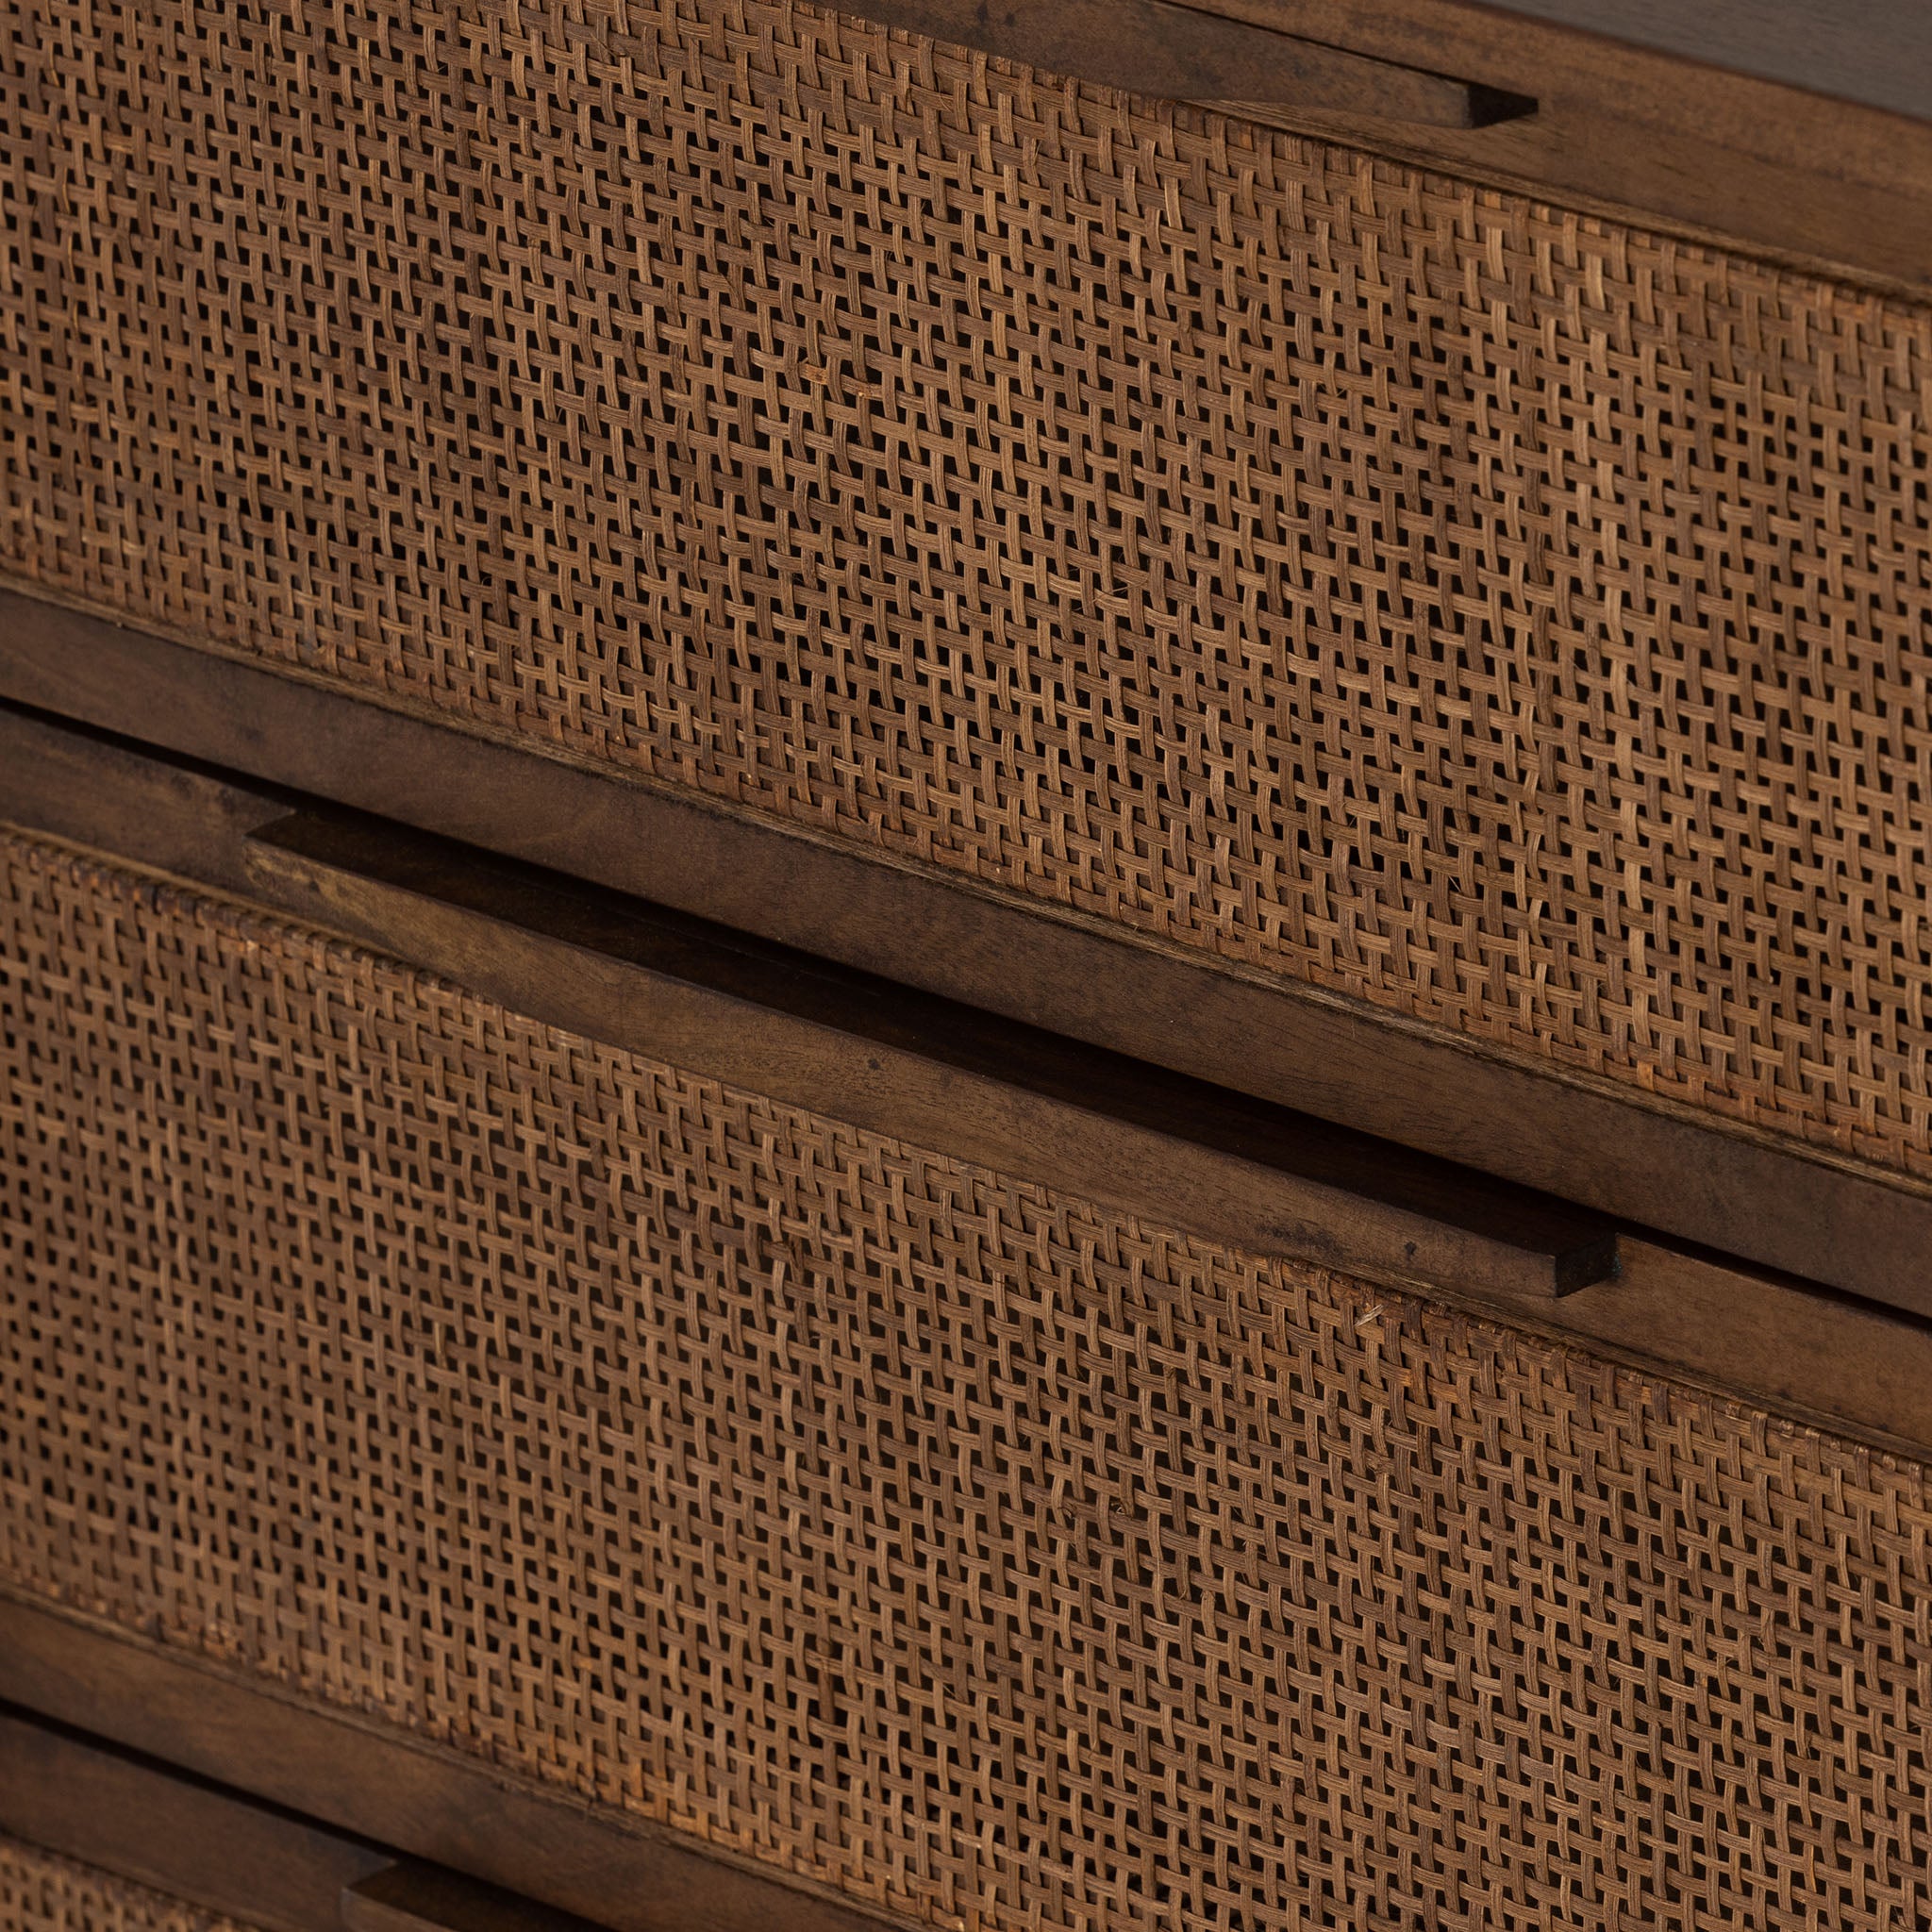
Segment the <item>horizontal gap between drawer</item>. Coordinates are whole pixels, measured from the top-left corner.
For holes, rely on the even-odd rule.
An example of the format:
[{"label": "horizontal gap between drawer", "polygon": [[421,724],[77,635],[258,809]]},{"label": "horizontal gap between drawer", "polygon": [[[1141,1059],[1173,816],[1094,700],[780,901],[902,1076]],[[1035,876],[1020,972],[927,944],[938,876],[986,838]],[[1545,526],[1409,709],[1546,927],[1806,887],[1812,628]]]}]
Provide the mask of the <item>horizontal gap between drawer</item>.
[{"label": "horizontal gap between drawer", "polygon": [[197,1774],[189,1774],[26,1714],[42,1701],[40,1683],[0,1683],[0,1833],[194,1906],[232,1916],[260,1932],[334,1932],[342,1888],[383,1868],[391,1856],[375,1843],[323,1828],[287,1808],[253,1802]]},{"label": "horizontal gap between drawer", "polygon": [[862,1932],[884,1922],[713,1857],[666,1833],[637,1829],[524,1790],[397,1736],[275,1695],[113,1633],[0,1594],[0,1835],[265,1932],[665,1932],[701,1924],[720,1932],[759,1932],[781,1924],[804,1932]]},{"label": "horizontal gap between drawer", "polygon": [[1036,908],[987,890],[721,808],[708,801],[358,698],[310,679],[117,627],[94,616],[0,590],[0,696],[650,901],[970,1007],[1233,1091],[1845,1293],[1932,1314],[1932,1191],[1872,1165],[1701,1116],[1688,1107],[1474,1047],[1450,1034],[1313,990],[1186,957],[1078,916]]},{"label": "horizontal gap between drawer", "polygon": [[1433,1158],[706,922],[362,814],[254,791],[134,746],[0,707],[0,816],[247,899],[439,973],[472,992],[566,1031],[1255,1252],[1290,1255],[1373,1279],[1524,1300],[1558,1296],[1606,1280],[1615,1272],[1614,1233],[1606,1217]]},{"label": "horizontal gap between drawer", "polygon": [[15,707],[0,706],[0,818],[278,911],[408,959],[530,1017],[893,1137],[1260,1255],[1292,1258],[1466,1306],[1898,1448],[1932,1443],[1932,1322],[1724,1257],[1270,1105],[558,874],[260,785]]}]

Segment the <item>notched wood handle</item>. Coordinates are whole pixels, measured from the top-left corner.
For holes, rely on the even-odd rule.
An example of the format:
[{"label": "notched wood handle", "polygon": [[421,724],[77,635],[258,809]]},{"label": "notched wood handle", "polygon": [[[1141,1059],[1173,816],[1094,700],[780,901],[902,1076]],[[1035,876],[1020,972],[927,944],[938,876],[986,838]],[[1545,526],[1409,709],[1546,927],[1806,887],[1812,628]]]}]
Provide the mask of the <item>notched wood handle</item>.
[{"label": "notched wood handle", "polygon": [[244,839],[248,891],[264,902],[444,974],[469,991],[552,1025],[879,1132],[1262,1253],[1286,1254],[1367,1277],[1472,1291],[1489,1299],[1548,1301],[1615,1278],[1618,1235],[1607,1219],[1299,1115],[1068,1041],[610,892],[358,815],[305,809],[259,825]]},{"label": "notched wood handle", "polygon": [[341,1895],[340,1923],[342,1932],[600,1932],[590,1922],[437,1867],[399,1861],[345,1886]]},{"label": "notched wood handle", "polygon": [[960,44],[1047,71],[1147,95],[1242,108],[1313,111],[1454,128],[1483,127],[1535,112],[1535,100],[1507,91],[1404,66],[1164,0],[836,0],[839,10],[940,41]]}]

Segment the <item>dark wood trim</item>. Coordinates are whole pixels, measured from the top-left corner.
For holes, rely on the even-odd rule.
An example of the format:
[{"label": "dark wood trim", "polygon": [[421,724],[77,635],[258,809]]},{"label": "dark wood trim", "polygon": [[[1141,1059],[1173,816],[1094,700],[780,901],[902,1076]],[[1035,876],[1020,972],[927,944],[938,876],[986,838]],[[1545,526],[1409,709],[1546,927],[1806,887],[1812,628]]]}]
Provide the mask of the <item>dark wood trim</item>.
[{"label": "dark wood trim", "polygon": [[1607,1279],[1614,1268],[1614,1237],[1606,1217],[1239,1095],[467,846],[341,809],[284,810],[284,801],[136,748],[0,705],[0,817],[249,898],[434,970],[516,1010],[590,1037],[1254,1251],[1292,1254],[1375,1280],[1457,1288],[1507,1299],[1556,1296]]},{"label": "dark wood trim", "polygon": [[[308,1705],[101,1624],[0,1592],[0,1700],[230,1790],[217,1793],[135,1780],[142,1767],[118,1768],[100,1750],[0,1734],[0,1829],[248,1918],[270,1932],[331,1932],[343,1888],[371,1876],[401,1852],[553,1908],[522,1932],[561,1932],[552,1913],[567,1912],[620,1932],[877,1932],[883,1921],[810,1889],[793,1886],[711,1856],[675,1835],[505,1776],[391,1728]],[[484,1932],[491,1900],[446,1875],[419,1874],[393,1891],[461,1901]],[[220,1898],[196,1834],[209,1831],[237,1867]],[[279,1869],[287,1888],[280,1917],[269,1917],[258,1885]]]},{"label": "dark wood trim", "polygon": [[1607,1220],[1287,1110],[773,947],[602,892],[384,824],[303,812],[251,833],[246,859],[255,896],[441,973],[517,1011],[923,1146],[932,1147],[1252,1251],[1288,1254],[1375,1280],[1456,1287],[1514,1298],[1561,1295],[1608,1279],[1615,1262]]},{"label": "dark wood trim", "polygon": [[[1932,284],[1932,35],[1915,0],[1859,0],[1857,21],[1841,17],[1847,0],[1761,0],[1635,6],[1624,0],[851,0],[847,10],[942,41],[1153,96],[1187,99],[1577,208],[1925,295]],[[1246,69],[1250,84],[1229,85],[1227,74]]]},{"label": "dark wood trim", "polygon": [[442,1868],[407,1860],[391,1864],[343,1888],[340,1906],[340,1932],[602,1932],[587,1921],[537,1905],[524,1896],[481,1885]]},{"label": "dark wood trim", "polygon": [[[79,612],[0,591],[0,695],[677,909],[991,1013],[1228,1089],[1777,1271],[1899,1306],[1932,1310],[1932,1191],[1869,1166],[1726,1126],[1658,1100],[1540,1070],[1353,1003],[1197,961],[1073,917],[1061,917],[786,828],[731,814],[692,796],[517,747],[306,679],[117,627]],[[210,877],[205,830],[175,813],[176,853],[150,862]],[[34,787],[16,773],[8,793],[30,797]]]},{"label": "dark wood trim", "polygon": [[[1441,60],[1446,34],[1486,53],[1507,33],[1514,59],[1541,69],[1562,48],[1576,61],[1592,51],[1690,67],[1706,87],[1735,79],[1785,88],[1852,109],[1884,113],[1911,124],[1932,122],[1932,16],[1918,0],[1711,0],[1701,6],[1625,0],[1377,0],[1373,20],[1346,0],[1324,0],[1319,13],[1296,0],[1004,0],[996,8],[974,0],[848,0],[842,10],[936,40],[973,47],[1029,65],[1151,95],[1238,101],[1251,108],[1282,99],[1348,114],[1452,127],[1482,127],[1535,108],[1524,95],[1503,95],[1493,120],[1472,118],[1453,62],[1435,71],[1391,50],[1426,43]],[[1347,51],[1365,41],[1379,48],[1375,56]]]},{"label": "dark wood trim", "polygon": [[293,796],[42,717],[0,708],[0,816],[398,951],[539,1017],[1017,1174],[1263,1253],[1311,1258],[1488,1311],[1595,1350],[1903,1449],[1932,1446],[1932,1322],[1649,1234],[1255,1102],[675,913],[350,812],[300,806]]},{"label": "dark wood trim", "polygon": [[1507,1311],[1510,1322],[1674,1381],[1684,1381],[1921,1460],[1932,1453],[1932,1321],[1625,1229],[1618,1239],[1618,1277],[1612,1291],[1577,1295],[1537,1310],[1524,1307]]},{"label": "dark wood trim", "polygon": [[[390,1849],[171,1766],[0,1702],[0,1833],[266,1932],[606,1932],[591,1922]],[[778,1921],[731,1920],[745,1932]]]},{"label": "dark wood trim", "polygon": [[1491,0],[1490,10],[1512,17],[1517,24],[1598,35],[1624,45],[1918,119],[1932,119],[1932,11],[1920,0],[1706,0],[1704,5],[1683,5],[1680,0]]},{"label": "dark wood trim", "polygon": [[1458,76],[1536,99],[1535,114],[1472,130],[1260,108],[1257,117],[1372,148],[1473,180],[1519,189],[1542,199],[1904,290],[1922,299],[1932,287],[1932,74],[1911,58],[1927,41],[1908,0],[1891,0],[1857,25],[1837,25],[1833,0],[1737,0],[1638,8],[1613,0],[1537,0],[1532,7],[1471,0],[1205,0],[1219,14],[1395,63]]},{"label": "dark wood trim", "polygon": [[361,1840],[321,1827],[291,1813],[248,1802],[235,1793],[26,1717],[19,1707],[0,1707],[0,1832],[269,1932],[336,1932],[341,1892],[389,1867],[391,1855]]},{"label": "dark wood trim", "polygon": [[1137,93],[1375,117],[1427,126],[1478,129],[1534,111],[1535,103],[1517,95],[1284,33],[1173,0],[1001,0],[996,8],[980,0],[840,0],[843,10],[929,39],[973,47],[1045,72],[1078,77]]}]

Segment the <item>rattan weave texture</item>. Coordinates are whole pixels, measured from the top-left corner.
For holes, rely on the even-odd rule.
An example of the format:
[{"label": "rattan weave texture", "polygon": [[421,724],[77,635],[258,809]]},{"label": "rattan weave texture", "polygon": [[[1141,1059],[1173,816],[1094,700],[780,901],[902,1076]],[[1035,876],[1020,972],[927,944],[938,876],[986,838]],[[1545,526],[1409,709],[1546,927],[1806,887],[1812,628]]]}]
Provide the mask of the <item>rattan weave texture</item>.
[{"label": "rattan weave texture", "polygon": [[1799,1928],[1893,1932],[1932,1913],[1932,1504],[1922,1470],[1415,1300],[1214,1247],[547,1029],[341,943],[15,838],[0,895],[0,1579],[47,1598],[945,1926],[1128,1928]]},{"label": "rattan weave texture", "polygon": [[212,1913],[101,1871],[0,1834],[0,1924],[8,1932],[250,1932],[231,1917]]},{"label": "rattan weave texture", "polygon": [[1289,975],[1826,1145],[1932,1174],[1928,1062],[1932,313],[1244,124],[1024,75],[833,16],[756,0],[20,4],[0,18],[0,570],[158,627],[680,784],[1235,963]]}]

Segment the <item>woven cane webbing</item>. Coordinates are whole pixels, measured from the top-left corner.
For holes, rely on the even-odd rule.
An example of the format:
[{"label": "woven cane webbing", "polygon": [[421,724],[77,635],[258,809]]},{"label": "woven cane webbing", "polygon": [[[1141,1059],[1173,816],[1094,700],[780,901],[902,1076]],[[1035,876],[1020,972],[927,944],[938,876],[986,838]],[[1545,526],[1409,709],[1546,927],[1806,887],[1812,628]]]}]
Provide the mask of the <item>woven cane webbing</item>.
[{"label": "woven cane webbing", "polygon": [[249,1932],[233,1919],[198,1908],[92,1867],[84,1865],[0,1834],[0,1926],[10,1932]]},{"label": "woven cane webbing", "polygon": [[0,1575],[21,1588],[945,1926],[1011,1928],[1772,1928],[1893,1932],[1932,1911],[1932,1503],[1919,1469],[1413,1301],[1210,1246],[544,1028],[351,948],[20,841],[6,850],[0,1087]]},{"label": "woven cane webbing", "polygon": [[1181,945],[1317,984],[1812,1141],[1932,1174],[1927,682],[1932,658],[1932,313],[1242,124],[1026,76],[837,17],[757,0],[94,5],[21,0],[1,20],[0,569],[176,635],[261,656],[831,831]]}]

